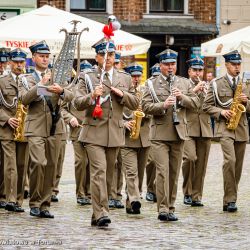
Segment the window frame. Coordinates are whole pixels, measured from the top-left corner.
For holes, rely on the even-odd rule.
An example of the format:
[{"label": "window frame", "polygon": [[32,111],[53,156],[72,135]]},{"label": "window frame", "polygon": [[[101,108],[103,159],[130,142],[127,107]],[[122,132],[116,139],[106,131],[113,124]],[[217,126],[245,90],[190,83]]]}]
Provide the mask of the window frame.
[{"label": "window frame", "polygon": [[184,14],[185,8],[185,0],[182,0],[183,4],[183,9],[181,10],[168,10],[167,7],[167,2],[170,0],[167,0],[163,1],[164,7],[163,5],[164,10],[151,10],[151,1],[153,0],[149,0],[149,13],[177,13]]},{"label": "window frame", "polygon": [[90,9],[89,7],[91,0],[86,0],[86,9],[73,9],[71,6],[71,0],[69,1],[70,3],[70,11],[74,11],[85,12],[107,12],[107,0],[103,0],[104,2],[104,4],[105,8],[103,9]]}]

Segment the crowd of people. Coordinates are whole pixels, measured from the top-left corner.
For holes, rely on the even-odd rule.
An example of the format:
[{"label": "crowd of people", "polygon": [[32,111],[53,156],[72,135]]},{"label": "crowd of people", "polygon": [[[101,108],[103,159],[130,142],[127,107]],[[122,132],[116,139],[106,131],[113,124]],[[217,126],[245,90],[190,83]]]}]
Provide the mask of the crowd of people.
[{"label": "crowd of people", "polygon": [[[81,64],[81,72],[75,85],[65,82],[59,83],[51,82],[53,72],[49,69],[50,49],[44,40],[32,45],[30,49],[35,67],[33,73],[24,73],[27,53],[21,49],[9,50],[4,48],[0,48],[0,157],[0,208],[16,213],[25,211],[22,207],[24,196],[29,196],[30,215],[42,218],[55,218],[50,211],[51,202],[58,202],[59,185],[63,167],[67,137],[67,126],[70,130],[69,135],[74,151],[73,161],[75,166],[76,202],[82,206],[91,204],[93,209],[90,225],[101,227],[110,225],[109,208],[126,208],[126,214],[140,214],[144,175],[146,171],[146,200],[157,203],[158,221],[176,221],[175,204],[179,174],[182,168],[184,204],[197,207],[204,206],[202,199],[204,181],[212,137],[219,138],[224,157],[223,168],[224,191],[223,204],[223,212],[237,212],[237,194],[247,142],[249,138],[246,112],[250,112],[250,86],[239,76],[241,69],[241,57],[237,50],[224,55],[227,72],[225,76],[214,79],[212,73],[208,72],[204,82],[204,61],[198,56],[187,61],[189,79],[176,75],[178,53],[168,48],[156,56],[160,61],[151,68],[151,77],[142,83],[143,66],[133,62],[122,69],[121,54],[117,52],[113,41],[102,39],[94,45],[97,66],[93,67],[86,59]],[[24,132],[25,140],[16,140],[17,131]],[[245,109],[239,116],[234,107],[239,104]],[[23,121],[17,114],[21,110],[26,115]],[[125,202],[123,205],[122,194],[123,186],[125,190]],[[8,64],[10,72],[5,71]],[[236,125],[232,129],[228,124]]]}]

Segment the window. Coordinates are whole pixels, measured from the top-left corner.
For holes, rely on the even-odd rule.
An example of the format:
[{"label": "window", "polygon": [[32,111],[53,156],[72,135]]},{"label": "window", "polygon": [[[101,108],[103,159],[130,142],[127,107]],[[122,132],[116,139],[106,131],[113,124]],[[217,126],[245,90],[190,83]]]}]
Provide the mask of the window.
[{"label": "window", "polygon": [[164,12],[183,13],[184,9],[184,0],[150,0],[150,12]]},{"label": "window", "polygon": [[70,8],[71,10],[86,11],[106,11],[106,0],[70,0]]}]

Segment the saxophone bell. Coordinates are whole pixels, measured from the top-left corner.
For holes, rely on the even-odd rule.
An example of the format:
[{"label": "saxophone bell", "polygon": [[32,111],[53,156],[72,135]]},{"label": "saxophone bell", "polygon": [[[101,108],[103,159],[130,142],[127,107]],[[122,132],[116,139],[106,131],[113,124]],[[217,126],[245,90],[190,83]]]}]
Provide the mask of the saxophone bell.
[{"label": "saxophone bell", "polygon": [[142,103],[142,92],[141,87],[140,89],[136,94],[139,98],[140,99],[139,106],[133,113],[133,122],[134,120],[133,126],[130,132],[130,138],[135,140],[138,139],[140,133],[141,123],[144,116],[145,118],[145,114],[146,113],[142,112],[141,101]]},{"label": "saxophone bell", "polygon": [[22,103],[21,99],[18,99],[17,106],[17,108],[15,118],[17,119],[19,123],[17,128],[15,128],[13,133],[14,137],[14,141],[20,142],[24,142],[25,141],[24,132],[24,126],[25,120],[27,113],[27,109]]},{"label": "saxophone bell", "polygon": [[231,130],[235,130],[238,126],[241,116],[245,111],[246,113],[246,108],[239,100],[239,96],[241,95],[243,87],[242,81],[240,81],[237,85],[236,89],[231,106],[230,105],[230,110],[232,113],[232,114],[231,118],[227,121],[226,126],[227,124],[227,129]]}]

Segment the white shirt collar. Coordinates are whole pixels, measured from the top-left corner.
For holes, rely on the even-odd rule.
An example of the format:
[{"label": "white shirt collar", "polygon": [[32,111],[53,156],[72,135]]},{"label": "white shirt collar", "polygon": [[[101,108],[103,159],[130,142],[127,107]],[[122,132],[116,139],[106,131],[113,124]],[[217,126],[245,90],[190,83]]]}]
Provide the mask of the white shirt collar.
[{"label": "white shirt collar", "polygon": [[41,81],[42,78],[41,74],[46,72],[42,72],[36,69],[35,70]]},{"label": "white shirt collar", "polygon": [[234,77],[236,81],[236,85],[238,83],[239,79],[239,75],[235,77],[232,76],[227,73],[227,76],[231,83],[232,85],[233,83],[233,79]]},{"label": "white shirt collar", "polygon": [[[161,72],[161,77],[162,75],[163,79],[167,81],[168,79],[168,77],[163,75]],[[172,79],[174,80],[175,79],[175,75],[174,74]]]},{"label": "white shirt collar", "polygon": [[109,71],[106,72],[110,75],[109,76],[111,83],[112,83],[113,74],[114,70],[113,66]]},{"label": "white shirt collar", "polygon": [[161,77],[162,76],[164,80],[168,80],[166,79],[168,78],[161,73]]},{"label": "white shirt collar", "polygon": [[11,73],[11,74],[15,82],[16,82],[17,75],[12,72]]}]

